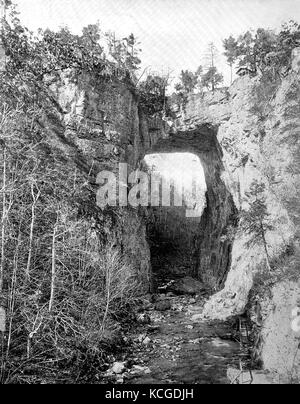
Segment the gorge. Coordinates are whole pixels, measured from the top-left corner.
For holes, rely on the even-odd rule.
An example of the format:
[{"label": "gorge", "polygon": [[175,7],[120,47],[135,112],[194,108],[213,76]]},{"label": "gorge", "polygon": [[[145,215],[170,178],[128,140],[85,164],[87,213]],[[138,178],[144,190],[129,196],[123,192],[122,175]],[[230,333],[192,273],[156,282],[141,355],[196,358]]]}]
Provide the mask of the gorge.
[{"label": "gorge", "polygon": [[[253,108],[253,91],[259,84],[259,78],[242,77],[234,82],[232,87],[202,96],[192,95],[184,107],[172,106],[175,116],[167,123],[158,116],[147,117],[139,107],[138,99],[127,84],[113,83],[94,87],[89,81],[81,82],[79,87],[65,82],[56,91],[60,104],[65,111],[64,120],[67,129],[64,136],[74,144],[89,161],[93,160],[95,172],[105,163],[105,167],[114,172],[119,161],[126,162],[134,169],[140,165],[145,155],[151,153],[192,153],[200,158],[205,174],[207,186],[207,204],[197,230],[195,250],[191,262],[192,269],[191,274],[205,283],[216,293],[208,301],[199,318],[225,319],[243,314],[247,308],[260,336],[258,350],[267,369],[287,376],[287,367],[294,368],[293,360],[298,346],[297,335],[291,333],[292,310],[296,307],[299,294],[299,283],[292,274],[298,249],[297,223],[298,219],[297,206],[290,207],[297,194],[299,181],[297,143],[293,135],[299,129],[299,121],[292,106],[297,108],[299,96],[299,63],[294,61],[293,70],[282,82],[268,102],[270,112],[262,123]],[[253,197],[249,192],[254,180],[265,183],[265,196],[274,229],[266,235],[274,273],[269,288],[271,297],[261,296],[262,280],[257,282],[266,265],[266,256],[262,245],[247,246],[248,237],[239,226],[238,212],[248,207]],[[142,281],[142,290],[149,290],[151,275],[151,260],[147,237],[146,228],[137,212],[123,212],[125,224],[117,239],[122,238],[124,251],[135,261],[137,275]],[[78,137],[72,126],[79,116],[87,122],[90,132],[99,137],[82,136]],[[283,271],[288,276],[278,276]]]},{"label": "gorge", "polygon": [[[285,55],[287,40],[300,33],[300,26],[284,29],[278,37],[262,32],[281,49],[263,54],[260,69],[240,68],[239,76],[229,87],[217,88],[223,78],[211,67],[200,80],[201,88],[178,85],[174,94],[166,95],[167,79],[150,74],[144,82],[136,74],[140,62],[134,36],[121,40],[117,53],[117,40],[111,33],[107,34],[108,55],[102,48],[100,26],[89,26],[79,37],[65,28],[58,32],[45,31],[35,38],[21,25],[12,7],[12,24],[4,27],[1,40],[6,52],[4,68],[0,75],[0,185],[1,190],[0,329],[0,383],[72,383],[76,381],[101,383],[188,384],[298,384],[300,379],[299,325],[300,211],[299,205],[300,47]],[[101,187],[110,195],[110,176],[113,196],[108,204],[102,204]],[[132,195],[129,184],[141,185],[142,176],[148,181]],[[199,83],[200,67],[196,73],[182,72]],[[194,176],[200,190],[194,200],[195,184],[189,183]],[[188,182],[189,187],[183,197],[180,192]],[[154,175],[163,185],[153,184]],[[244,50],[236,41],[236,52]],[[258,29],[255,41],[262,40]],[[274,60],[284,64],[277,69]],[[215,74],[211,82],[208,73]]]}]

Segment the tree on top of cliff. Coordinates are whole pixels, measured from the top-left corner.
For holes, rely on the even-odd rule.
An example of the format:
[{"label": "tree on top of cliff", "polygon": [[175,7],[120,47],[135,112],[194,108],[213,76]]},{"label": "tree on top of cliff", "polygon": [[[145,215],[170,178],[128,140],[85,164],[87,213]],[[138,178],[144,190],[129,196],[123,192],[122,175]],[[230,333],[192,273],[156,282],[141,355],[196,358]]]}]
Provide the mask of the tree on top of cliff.
[{"label": "tree on top of cliff", "polygon": [[198,68],[197,72],[193,73],[192,71],[186,70],[182,70],[180,76],[180,83],[175,86],[175,88],[177,92],[181,92],[185,94],[189,94],[193,92],[195,89],[197,85],[200,73],[200,71]]},{"label": "tree on top of cliff", "polygon": [[266,201],[265,193],[266,185],[255,180],[251,185],[250,190],[246,195],[252,200],[250,204],[250,209],[246,211],[244,210],[241,215],[241,226],[245,233],[249,235],[250,239],[248,243],[248,247],[252,247],[256,245],[262,245],[264,249],[266,257],[267,267],[269,271],[271,271],[270,256],[268,249],[268,244],[266,238],[266,232],[275,230],[270,221],[270,215],[268,212]]},{"label": "tree on top of cliff", "polygon": [[201,73],[201,84],[202,88],[206,88],[209,90],[214,91],[223,81],[223,76],[218,70],[216,66],[218,61],[219,55],[219,51],[212,41],[209,44],[204,56],[206,62],[203,69]]},{"label": "tree on top of cliff", "polygon": [[295,47],[300,46],[300,25],[294,21],[291,21],[283,25],[281,30],[278,34],[273,30],[259,28],[256,32],[252,31],[248,31],[236,38],[231,36],[224,40],[225,55],[230,66],[236,64],[240,67],[246,67],[254,73],[261,72],[271,71],[274,77],[277,75],[285,74],[285,71],[290,69],[291,65],[291,57],[292,51]]},{"label": "tree on top of cliff", "polygon": [[205,54],[205,58],[207,61],[206,67],[208,68],[212,68],[215,67],[218,57],[219,53],[217,48],[212,41],[211,43],[209,43],[207,50]]},{"label": "tree on top of cliff", "polygon": [[168,85],[168,76],[164,77],[159,76],[155,75],[149,75],[146,80],[140,83],[139,85],[140,105],[143,109],[146,112],[150,115],[154,115],[156,113],[161,112],[164,110],[167,100],[166,93],[166,89]]},{"label": "tree on top of cliff", "polygon": [[[46,75],[54,75],[61,71],[73,69],[73,73],[92,72],[96,76],[125,78],[129,76],[134,80],[136,71],[140,65],[138,41],[132,33],[128,38],[119,40],[101,32],[99,23],[90,25],[84,28],[81,35],[75,35],[66,27],[61,28],[57,33],[48,29],[44,30],[40,29],[36,36],[20,23],[15,5],[8,8],[7,18],[3,25],[3,29],[1,33],[1,40],[7,56],[7,70],[16,75],[22,73],[25,78],[30,76],[41,82]],[[108,40],[108,53],[105,53],[103,40]]]},{"label": "tree on top of cliff", "polygon": [[114,32],[110,32],[105,34],[108,42],[109,50],[109,54],[114,60],[117,64],[118,68],[127,70],[134,75],[135,71],[138,70],[141,63],[139,56],[141,51],[140,47],[139,49],[140,44],[134,34],[129,35],[129,36],[122,39],[116,39],[116,36]]},{"label": "tree on top of cliff", "polygon": [[291,50],[295,48],[300,46],[300,24],[295,21],[292,20],[287,23],[283,24],[279,35],[281,43],[284,45],[290,49],[288,50]]},{"label": "tree on top of cliff", "polygon": [[215,91],[215,90],[224,80],[224,78],[222,74],[218,72],[218,71],[216,67],[212,67],[208,69],[208,70],[202,77],[202,84],[204,88],[205,86],[208,90]]},{"label": "tree on top of cliff", "polygon": [[223,43],[225,50],[224,54],[231,69],[231,84],[233,80],[233,67],[235,62],[236,62],[238,50],[238,43],[236,39],[231,36],[229,38],[224,40]]},{"label": "tree on top of cliff", "polygon": [[133,71],[138,70],[141,63],[139,56],[141,49],[139,48],[140,44],[140,43],[134,35],[135,34],[131,34],[130,36],[124,39],[127,45],[127,53],[125,61],[125,66],[129,71]]}]

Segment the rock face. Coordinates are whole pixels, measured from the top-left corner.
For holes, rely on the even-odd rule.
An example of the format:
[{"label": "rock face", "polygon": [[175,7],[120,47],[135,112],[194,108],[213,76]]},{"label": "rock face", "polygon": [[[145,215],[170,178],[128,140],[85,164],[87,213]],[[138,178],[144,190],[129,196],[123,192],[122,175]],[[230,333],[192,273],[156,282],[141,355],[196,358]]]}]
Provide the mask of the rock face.
[{"label": "rock face", "polygon": [[[177,110],[177,118],[171,131],[167,131],[164,122],[158,117],[146,117],[141,111],[137,94],[129,82],[99,81],[84,74],[75,82],[64,76],[58,84],[52,86],[52,92],[60,107],[59,117],[48,117],[48,126],[54,148],[59,147],[66,156],[76,161],[79,169],[89,173],[91,185],[95,184],[96,175],[103,169],[117,173],[119,162],[127,162],[131,168],[137,168],[147,152],[192,152],[200,158],[205,172],[207,185],[207,205],[199,226],[193,259],[193,275],[217,291],[224,288],[211,298],[204,310],[204,316],[221,319],[244,312],[257,278],[266,266],[266,254],[261,244],[248,248],[249,237],[238,227],[237,214],[240,210],[248,210],[251,203],[250,188],[254,180],[264,184],[267,208],[274,230],[267,232],[266,238],[272,263],[281,275],[269,288],[268,298],[258,297],[260,306],[264,308],[261,321],[265,326],[262,333],[261,356],[268,368],[283,371],[285,365],[295,369],[296,336],[291,329],[291,322],[282,320],[290,312],[290,320],[296,303],[296,296],[300,295],[297,252],[299,248],[299,227],[300,215],[298,198],[299,192],[299,127],[300,99],[298,50],[294,52],[294,70],[277,85],[264,101],[265,108],[259,110],[257,101],[253,97],[253,91],[260,83],[260,78],[253,79],[246,77],[238,79],[230,88],[203,97],[191,96],[185,110]],[[144,292],[150,289],[151,277],[150,251],[147,240],[146,227],[137,210],[124,208],[114,212],[109,221],[97,223],[106,231],[108,241],[119,246],[134,264],[137,278]],[[282,341],[289,334],[289,346]],[[289,299],[282,299],[285,291],[290,295]],[[280,326],[280,332],[274,332]]]},{"label": "rock face", "polygon": [[299,73],[300,71],[300,48],[297,48],[293,50],[293,60],[292,67],[293,71]]},{"label": "rock face", "polygon": [[[157,119],[154,124],[154,118],[147,118],[140,110],[138,97],[132,84],[128,82],[98,80],[88,75],[82,75],[75,84],[67,76],[63,77],[61,82],[53,89],[63,110],[65,111],[64,120],[66,127],[65,138],[80,150],[81,155],[100,168],[117,171],[119,162],[125,162],[134,170],[139,162],[144,156],[145,151],[151,147],[162,134],[163,128],[162,121]],[[157,130],[152,130],[155,125]]]},{"label": "rock face", "polygon": [[[117,174],[120,162],[129,164],[129,170],[138,168],[147,151],[156,152],[191,152],[197,155],[201,160],[205,173],[208,190],[207,195],[207,205],[200,224],[197,221],[194,225],[196,235],[189,265],[192,275],[218,289],[224,282],[230,266],[231,240],[226,238],[227,227],[234,225],[235,209],[231,195],[221,176],[224,169],[222,161],[222,152],[216,136],[218,131],[210,125],[203,125],[193,131],[187,131],[170,134],[160,116],[147,117],[141,110],[136,92],[129,82],[98,81],[93,77],[82,75],[75,83],[67,76],[62,77],[61,82],[53,86],[52,90],[64,114],[59,126],[55,128],[60,138],[56,145],[62,148],[69,156],[77,161],[79,167],[90,174],[91,182],[95,182],[95,178],[100,171],[107,170]],[[150,254],[145,227],[136,209],[118,209],[117,219],[112,219],[108,237],[112,243],[119,245],[123,253],[134,263],[141,288],[146,291],[151,283]]]},{"label": "rock face", "polygon": [[[223,90],[213,95],[191,97],[184,112],[179,113],[176,122],[177,130],[193,131],[205,122],[218,125],[217,140],[221,150],[223,168],[221,177],[232,197],[237,210],[248,210],[252,200],[249,192],[254,180],[265,185],[264,195],[273,230],[267,231],[266,238],[272,265],[278,276],[265,293],[258,298],[261,305],[265,308],[262,317],[263,330],[261,334],[261,355],[266,368],[287,375],[288,371],[299,376],[297,349],[298,345],[297,336],[291,329],[292,313],[297,305],[296,296],[300,297],[299,270],[299,210],[300,162],[299,139],[300,119],[299,54],[298,50],[294,52],[293,71],[279,82],[265,98],[257,98],[258,89],[270,90],[267,84],[262,87],[261,78],[244,77],[236,80],[228,91]],[[233,315],[242,314],[248,302],[250,292],[266,267],[266,253],[261,245],[248,246],[249,236],[237,227],[233,244],[230,269],[224,289],[212,297],[205,307],[204,316],[219,319],[225,319]],[[259,110],[259,105],[263,105],[263,109]],[[286,282],[286,277],[292,280]]]},{"label": "rock face", "polygon": [[299,383],[300,369],[299,338],[300,337],[299,316],[300,310],[296,309],[299,303],[299,284],[289,281],[283,281],[272,287],[272,294],[271,298],[262,300],[262,309],[265,313],[263,327],[261,331],[262,346],[261,347],[261,357],[265,367],[278,377],[279,381],[285,383]]},{"label": "rock face", "polygon": [[49,116],[45,118],[49,132],[49,142],[56,148],[60,149],[66,160],[70,159],[76,162],[78,169],[88,174],[90,186],[95,190],[95,198],[91,200],[90,207],[96,222],[91,224],[102,233],[106,243],[117,247],[121,252],[135,268],[135,276],[140,287],[139,292],[148,292],[151,286],[151,268],[150,251],[147,239],[145,224],[139,214],[138,210],[130,207],[118,208],[111,208],[101,211],[96,205],[96,194],[97,190],[96,177],[102,171],[108,171],[115,174],[118,180],[119,168],[119,163],[128,163],[128,173],[138,167],[146,152],[158,139],[165,136],[163,121],[158,117],[148,117],[140,109],[138,96],[131,82],[99,78],[86,74],[82,74],[74,80],[71,76],[72,71],[61,76],[60,80],[51,86],[52,95],[58,106],[57,116]]}]

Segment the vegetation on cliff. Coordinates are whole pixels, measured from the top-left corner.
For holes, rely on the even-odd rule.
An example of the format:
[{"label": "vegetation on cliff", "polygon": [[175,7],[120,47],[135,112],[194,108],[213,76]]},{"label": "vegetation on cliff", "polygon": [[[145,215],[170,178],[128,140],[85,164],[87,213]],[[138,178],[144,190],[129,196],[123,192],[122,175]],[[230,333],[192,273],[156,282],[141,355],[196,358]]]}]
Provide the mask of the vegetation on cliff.
[{"label": "vegetation on cliff", "polygon": [[231,36],[224,40],[225,55],[229,65],[247,68],[255,74],[268,72],[272,73],[273,77],[277,75],[285,75],[290,71],[292,52],[296,47],[300,46],[300,25],[294,21],[290,21],[282,26],[281,30],[278,33],[273,30],[259,28],[256,32],[248,31],[236,38]]},{"label": "vegetation on cliff", "polygon": [[[80,166],[74,157],[65,152],[63,145],[68,146],[64,133],[63,117],[64,113],[51,88],[52,83],[60,83],[62,71],[76,84],[82,74],[90,74],[98,81],[126,81],[130,87],[137,83],[136,72],[140,62],[135,38],[131,35],[122,42],[108,37],[109,55],[105,53],[99,42],[100,32],[99,26],[87,26],[81,36],[72,35],[66,27],[59,32],[41,31],[36,37],[20,23],[16,10],[12,5],[1,35],[2,43],[6,52],[6,68],[0,75],[0,215],[0,307],[7,317],[1,320],[6,328],[1,341],[0,370],[0,382],[34,383],[46,377],[48,381],[56,378],[59,370],[61,382],[79,377],[86,381],[103,365],[110,345],[117,349],[118,344],[122,342],[120,325],[128,317],[123,314],[130,311],[137,294],[138,286],[133,275],[132,265],[122,252],[120,246],[108,241],[108,236],[117,219],[114,212],[101,212],[95,205],[95,192],[90,173]],[[153,88],[143,87],[143,96]]]},{"label": "vegetation on cliff", "polygon": [[[102,33],[98,25],[90,25],[83,30],[82,35],[74,35],[66,27],[57,32],[40,30],[36,37],[20,23],[15,8],[11,5],[9,19],[5,23],[1,38],[7,57],[5,71],[0,74],[0,258],[0,307],[6,314],[5,329],[1,343],[0,382],[34,383],[46,377],[57,381],[57,370],[61,375],[61,381],[68,381],[70,371],[73,379],[87,381],[105,364],[108,347],[125,343],[120,326],[136,302],[137,285],[132,266],[118,242],[108,243],[108,235],[118,220],[118,214],[113,210],[102,213],[95,205],[95,194],[90,172],[78,166],[77,161],[62,150],[57,138],[66,143],[62,118],[64,112],[50,88],[55,83],[60,83],[62,71],[73,83],[78,84],[83,74],[90,74],[97,81],[113,84],[117,81],[127,84],[139,100],[139,105],[147,115],[161,114],[166,111],[166,88],[169,80],[150,73],[143,82],[139,76],[140,56],[139,44],[133,34],[119,41],[110,33]],[[246,67],[253,74],[261,74],[260,80],[253,88],[253,107],[251,112],[259,118],[258,128],[261,140],[265,135],[265,124],[271,108],[270,103],[283,77],[290,71],[292,49],[300,44],[300,26],[293,22],[284,26],[280,33],[259,29],[254,36],[250,31],[236,39],[231,37],[224,42],[227,60],[232,68],[236,65]],[[274,270],[265,233],[272,230],[262,184],[254,184],[251,191],[254,201],[247,212],[242,213],[243,229],[250,237],[250,245],[261,244],[264,249],[268,270]],[[183,71],[176,90],[183,101],[198,86],[213,91],[224,81],[213,60],[205,73],[201,66],[196,72]],[[299,265],[299,257],[291,254],[287,247],[282,259],[292,255],[290,266]],[[292,125],[289,130],[296,145],[298,133]],[[287,204],[296,205],[298,201],[295,196]],[[286,113],[291,115],[298,111],[296,107]]]},{"label": "vegetation on cliff", "polygon": [[[244,73],[253,75],[262,74],[266,80],[273,82],[287,75],[291,68],[292,54],[293,49],[300,46],[300,26],[296,21],[292,21],[283,24],[279,32],[268,29],[260,28],[255,31],[248,31],[236,38],[231,36],[223,41],[224,55],[231,69],[231,82],[233,78],[234,69],[244,69]],[[188,70],[182,71],[179,78],[180,82],[176,85],[175,89],[181,101],[185,101],[187,96],[195,91],[202,92],[205,90],[214,91],[222,84],[224,79],[218,68],[218,52],[215,46],[211,43],[206,54],[206,58],[209,62],[205,69],[202,65],[194,72]],[[266,85],[265,81],[262,86]]]}]

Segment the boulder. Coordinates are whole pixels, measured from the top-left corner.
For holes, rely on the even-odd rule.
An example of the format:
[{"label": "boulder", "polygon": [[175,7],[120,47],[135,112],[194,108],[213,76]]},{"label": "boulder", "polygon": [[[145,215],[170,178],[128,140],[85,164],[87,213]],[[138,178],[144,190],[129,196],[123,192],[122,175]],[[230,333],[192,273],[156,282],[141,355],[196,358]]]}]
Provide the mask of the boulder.
[{"label": "boulder", "polygon": [[180,279],[173,283],[169,288],[170,291],[178,295],[196,295],[205,292],[205,289],[202,283],[195,279],[191,277],[187,277]]},{"label": "boulder", "polygon": [[140,374],[142,373],[147,374],[151,374],[151,371],[149,367],[145,367],[136,365],[134,366],[133,367],[131,371],[132,374]]},{"label": "boulder", "polygon": [[111,370],[113,373],[118,375],[124,373],[124,372],[126,368],[125,363],[123,362],[115,362]]},{"label": "boulder", "polygon": [[151,339],[148,337],[147,337],[143,340],[142,344],[146,346],[147,346],[151,343]]}]

